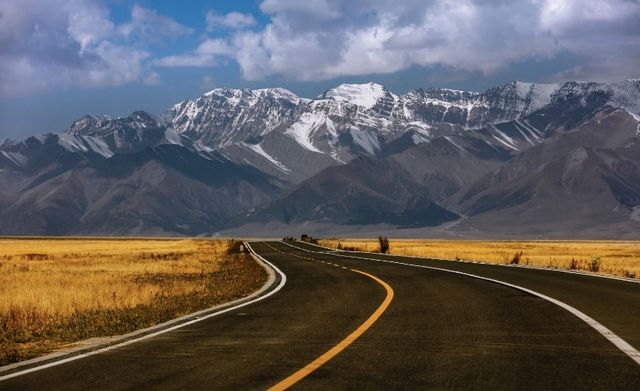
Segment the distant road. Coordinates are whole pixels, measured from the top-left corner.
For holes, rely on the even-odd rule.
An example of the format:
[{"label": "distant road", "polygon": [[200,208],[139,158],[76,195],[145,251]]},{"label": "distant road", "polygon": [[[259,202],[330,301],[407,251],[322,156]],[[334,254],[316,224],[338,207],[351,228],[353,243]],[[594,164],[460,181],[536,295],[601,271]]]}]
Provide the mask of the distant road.
[{"label": "distant road", "polygon": [[328,252],[313,246],[298,244],[304,251],[280,242],[252,243],[255,251],[287,274],[287,283],[280,292],[258,303],[117,349],[20,376],[0,382],[0,389],[128,389],[266,389],[273,386],[291,386],[301,389],[452,389],[640,389],[640,366],[585,322],[554,304],[513,288],[453,273],[398,264],[350,258],[354,255],[382,260],[454,269],[523,286],[567,303],[594,318],[636,348],[640,347],[640,284],[562,273],[515,268],[364,254]]}]

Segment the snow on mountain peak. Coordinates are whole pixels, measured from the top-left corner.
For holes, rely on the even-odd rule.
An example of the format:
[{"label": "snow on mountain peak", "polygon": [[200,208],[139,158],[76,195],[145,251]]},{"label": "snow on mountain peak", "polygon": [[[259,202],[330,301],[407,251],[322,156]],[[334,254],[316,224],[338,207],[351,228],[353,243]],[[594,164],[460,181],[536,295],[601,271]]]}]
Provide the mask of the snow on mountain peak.
[{"label": "snow on mountain peak", "polygon": [[95,116],[87,114],[74,122],[69,129],[66,130],[65,133],[70,134],[86,134],[102,119]]},{"label": "snow on mountain peak", "polygon": [[231,94],[237,93],[241,93],[242,90],[238,89],[234,89],[223,87],[221,88],[216,88],[206,92],[201,95],[204,97],[208,97],[216,95],[223,95],[225,96]]},{"label": "snow on mountain peak", "polygon": [[511,87],[515,89],[515,91],[519,97],[525,99],[528,95],[533,94],[541,96],[550,96],[554,92],[561,87],[561,84],[555,83],[546,84],[544,83],[537,83],[518,81],[513,81],[509,83],[504,87]]},{"label": "snow on mountain peak", "polygon": [[553,84],[532,83],[528,83],[517,81],[515,83],[517,92],[519,97],[530,100],[529,112],[537,110],[550,103],[553,93],[560,88],[560,84],[553,83]]},{"label": "snow on mountain peak", "polygon": [[511,120],[533,112],[551,103],[553,96],[563,87],[559,84],[541,84],[517,81],[513,81],[501,86],[492,88],[485,91],[482,95],[490,106],[500,108],[504,113],[493,120],[497,123]]},{"label": "snow on mountain peak", "polygon": [[385,87],[376,83],[359,84],[343,84],[327,91],[321,95],[321,98],[332,98],[337,101],[352,103],[369,109],[376,105],[379,100],[388,93]]},{"label": "snow on mountain peak", "polygon": [[513,84],[517,93],[517,95],[524,98],[530,91],[532,87],[534,84],[533,83],[518,81],[514,81]]},{"label": "snow on mountain peak", "polygon": [[362,147],[366,152],[373,150],[365,139],[350,130],[357,129],[375,137],[390,138],[418,125],[426,130],[422,137],[429,140],[444,131],[482,128],[488,124],[497,124],[521,119],[555,101],[573,95],[581,97],[602,91],[608,95],[613,106],[626,108],[633,113],[639,112],[638,81],[628,81],[616,84],[579,83],[545,84],[514,81],[480,92],[473,92],[442,88],[419,89],[397,96],[378,83],[338,85],[313,100],[301,98],[285,88],[244,89],[217,88],[194,100],[182,101],[167,112],[165,126],[195,141],[214,149],[245,141],[264,137],[272,132],[282,133],[294,139],[306,150],[336,155],[334,150],[346,140]]},{"label": "snow on mountain peak", "polygon": [[260,89],[252,90],[256,93],[262,95],[266,95],[270,96],[274,98],[279,98],[288,100],[292,102],[297,103],[303,99],[299,97],[294,93],[284,88],[266,88],[264,89]]},{"label": "snow on mountain peak", "polygon": [[630,79],[622,82],[610,84],[610,88],[612,96],[610,103],[614,106],[621,107],[633,115],[636,119],[640,118],[640,79]]},{"label": "snow on mountain peak", "polygon": [[284,88],[278,88],[247,89],[217,88],[207,92],[202,95],[204,97],[220,96],[228,98],[231,97],[239,98],[243,96],[248,97],[255,97],[255,98],[268,96],[277,99],[283,99],[288,100],[296,104],[303,100],[307,100],[299,97],[294,93]]}]

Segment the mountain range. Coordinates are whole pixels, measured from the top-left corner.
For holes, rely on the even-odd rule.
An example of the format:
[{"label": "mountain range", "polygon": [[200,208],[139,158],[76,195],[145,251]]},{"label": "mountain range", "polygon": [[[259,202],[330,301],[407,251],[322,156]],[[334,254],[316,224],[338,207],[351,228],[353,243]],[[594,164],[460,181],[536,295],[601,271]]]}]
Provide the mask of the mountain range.
[{"label": "mountain range", "polygon": [[401,236],[528,237],[636,237],[640,223],[640,79],[613,83],[573,82],[551,84],[512,82],[479,93],[440,88],[418,89],[398,96],[377,83],[339,85],[312,99],[302,98],[285,89],[215,89],[194,100],[178,102],[157,119],[141,110],[123,118],[87,115],[74,122],[66,131],[30,137],[22,141],[5,140],[0,146],[0,235],[279,235],[304,230],[308,233],[365,235],[382,233]]}]

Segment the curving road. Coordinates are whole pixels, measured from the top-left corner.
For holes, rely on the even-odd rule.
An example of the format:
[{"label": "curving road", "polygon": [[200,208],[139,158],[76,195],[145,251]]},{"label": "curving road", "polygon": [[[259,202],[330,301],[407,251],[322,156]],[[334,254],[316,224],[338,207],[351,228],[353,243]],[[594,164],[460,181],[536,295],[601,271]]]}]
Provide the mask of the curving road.
[{"label": "curving road", "polygon": [[594,318],[636,348],[640,345],[640,284],[586,276],[525,269],[365,254],[339,253],[297,243],[298,248],[280,242],[252,243],[254,251],[286,273],[287,281],[280,292],[257,303],[149,339],[103,353],[0,381],[0,389],[216,389],[261,389],[272,388],[326,389],[395,388],[424,389],[640,389],[640,365],[582,320],[546,300],[506,286],[440,270],[415,267],[410,264],[457,270],[513,283],[561,300]]}]

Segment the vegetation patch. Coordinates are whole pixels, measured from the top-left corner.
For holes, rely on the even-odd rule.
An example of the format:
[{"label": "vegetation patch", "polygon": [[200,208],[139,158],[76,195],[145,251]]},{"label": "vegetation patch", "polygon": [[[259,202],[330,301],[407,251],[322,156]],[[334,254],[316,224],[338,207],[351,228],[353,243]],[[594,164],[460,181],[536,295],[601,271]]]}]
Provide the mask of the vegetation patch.
[{"label": "vegetation patch", "polygon": [[[634,278],[640,277],[640,242],[632,241],[484,241],[462,240],[425,240],[393,239],[386,243],[388,254],[428,257],[443,259],[483,261],[492,263],[522,265],[592,272]],[[322,245],[338,249],[356,248],[361,251],[374,252],[383,252],[382,238],[376,239],[330,239],[318,241]]]},{"label": "vegetation patch", "polygon": [[389,241],[387,237],[380,236],[378,239],[379,245],[379,250],[378,250],[380,253],[385,254],[389,253],[390,250],[389,245]]},{"label": "vegetation patch", "polygon": [[92,239],[30,240],[2,239],[0,243],[0,366],[34,357],[87,338],[119,335],[156,324],[225,302],[246,296],[260,288],[268,278],[266,272],[246,254],[239,251],[239,242],[215,240],[110,240]]}]

